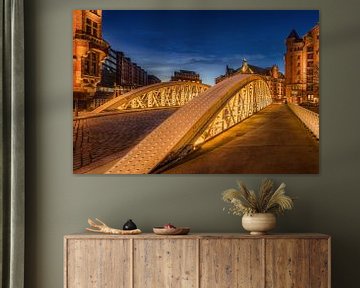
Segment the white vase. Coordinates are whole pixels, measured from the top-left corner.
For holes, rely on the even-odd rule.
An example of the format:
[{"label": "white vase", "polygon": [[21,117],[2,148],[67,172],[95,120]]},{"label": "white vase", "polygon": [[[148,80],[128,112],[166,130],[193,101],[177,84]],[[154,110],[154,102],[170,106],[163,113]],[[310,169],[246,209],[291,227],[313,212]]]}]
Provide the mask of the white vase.
[{"label": "white vase", "polygon": [[242,220],[242,225],[245,230],[249,231],[251,235],[262,235],[275,228],[276,224],[276,218],[274,214],[270,213],[254,213],[256,214],[248,215],[243,215]]}]

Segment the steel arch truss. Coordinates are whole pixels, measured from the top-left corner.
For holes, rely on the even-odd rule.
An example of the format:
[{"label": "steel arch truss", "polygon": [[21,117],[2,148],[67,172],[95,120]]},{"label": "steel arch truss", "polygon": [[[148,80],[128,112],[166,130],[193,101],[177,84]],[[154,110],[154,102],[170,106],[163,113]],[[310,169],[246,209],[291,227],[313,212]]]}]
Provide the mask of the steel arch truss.
[{"label": "steel arch truss", "polygon": [[268,85],[262,80],[256,80],[246,85],[233,96],[218,113],[199,137],[194,142],[194,146],[201,144],[206,141],[228,129],[269,105],[272,102],[271,95]]},{"label": "steel arch truss", "polygon": [[150,133],[112,166],[106,173],[109,174],[142,174],[153,173],[180,159],[193,150],[195,145],[200,144],[214,136],[229,128],[264,108],[272,102],[270,91],[266,82],[260,75],[252,74],[237,74],[222,81],[203,92],[180,108],[169,117]]},{"label": "steel arch truss", "polygon": [[188,83],[187,84],[161,87],[159,88],[140,95],[125,103],[121,105],[116,109],[120,110],[143,109],[163,108],[170,107],[179,107],[184,105],[202,92],[206,90],[207,87],[202,85],[195,85]]},{"label": "steel arch truss", "polygon": [[135,110],[142,110],[157,109],[175,107],[181,107],[209,88],[209,85],[191,82],[165,82],[157,84],[142,87],[138,89],[134,90],[110,100],[106,103],[95,109],[93,112],[97,113],[105,111],[118,110],[122,111]]}]

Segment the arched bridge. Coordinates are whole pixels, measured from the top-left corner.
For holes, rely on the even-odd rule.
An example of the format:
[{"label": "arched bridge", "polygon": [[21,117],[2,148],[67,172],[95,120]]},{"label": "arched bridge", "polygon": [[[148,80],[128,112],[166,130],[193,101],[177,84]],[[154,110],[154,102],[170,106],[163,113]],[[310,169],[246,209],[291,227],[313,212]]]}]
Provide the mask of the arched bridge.
[{"label": "arched bridge", "polygon": [[173,107],[179,107],[184,105],[211,86],[205,84],[190,82],[177,82],[173,81],[171,82],[164,82],[146,86],[136,89],[110,100],[92,111],[94,113],[99,113],[104,111],[121,110],[140,110],[155,109]]},{"label": "arched bridge", "polygon": [[185,155],[190,151],[203,142],[215,136],[269,105],[272,101],[270,91],[268,86],[261,76],[253,74],[238,74],[227,79],[208,89],[179,109],[148,135],[122,158],[110,169],[105,173],[110,174],[143,174],[152,173],[156,168]]}]

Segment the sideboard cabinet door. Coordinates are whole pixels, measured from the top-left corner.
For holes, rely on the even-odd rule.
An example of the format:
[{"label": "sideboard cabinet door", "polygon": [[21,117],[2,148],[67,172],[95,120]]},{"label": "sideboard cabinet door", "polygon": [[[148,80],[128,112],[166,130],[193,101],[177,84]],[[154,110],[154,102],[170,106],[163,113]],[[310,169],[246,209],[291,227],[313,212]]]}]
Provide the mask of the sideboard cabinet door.
[{"label": "sideboard cabinet door", "polygon": [[127,288],[131,287],[131,251],[130,240],[108,240],[102,239],[98,240],[92,239],[67,239],[67,246],[66,254],[67,262],[67,272],[65,287],[72,288]]},{"label": "sideboard cabinet door", "polygon": [[233,288],[237,287],[256,288],[263,287],[264,283],[263,243],[261,239],[202,239],[200,242],[200,287],[223,288]]},{"label": "sideboard cabinet door", "polygon": [[289,287],[296,288],[302,288],[306,287],[313,288],[327,288],[329,284],[329,241],[326,239],[266,239],[266,288],[285,288]]},{"label": "sideboard cabinet door", "polygon": [[198,241],[195,239],[144,239],[134,240],[134,288],[197,288],[197,277],[198,273],[197,268],[197,245]]},{"label": "sideboard cabinet door", "polygon": [[311,265],[310,274],[310,288],[327,288],[331,286],[330,271],[331,271],[330,254],[331,256],[330,247],[330,240],[322,239],[312,239],[310,243],[310,267]]}]

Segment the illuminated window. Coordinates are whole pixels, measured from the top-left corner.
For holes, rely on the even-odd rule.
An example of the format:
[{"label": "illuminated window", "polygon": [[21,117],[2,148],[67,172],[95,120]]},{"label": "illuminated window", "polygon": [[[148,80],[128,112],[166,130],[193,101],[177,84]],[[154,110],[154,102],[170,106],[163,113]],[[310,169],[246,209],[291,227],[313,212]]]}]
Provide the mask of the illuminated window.
[{"label": "illuminated window", "polygon": [[85,29],[87,34],[94,35],[92,36],[98,37],[98,24],[96,22],[92,21],[88,18],[87,17],[86,22]]},{"label": "illuminated window", "polygon": [[86,56],[83,60],[83,73],[84,75],[93,76],[98,76],[99,74],[99,54],[95,52],[90,52],[87,58]]}]

